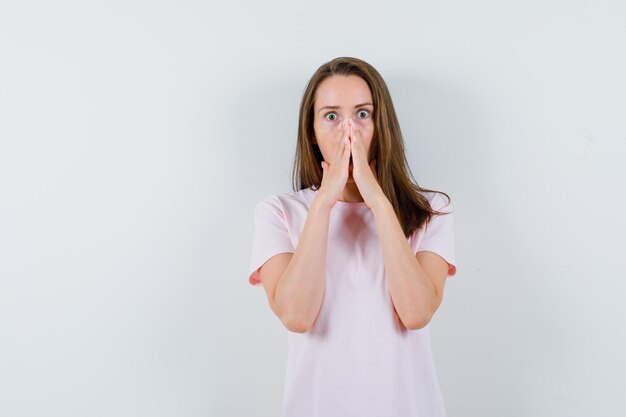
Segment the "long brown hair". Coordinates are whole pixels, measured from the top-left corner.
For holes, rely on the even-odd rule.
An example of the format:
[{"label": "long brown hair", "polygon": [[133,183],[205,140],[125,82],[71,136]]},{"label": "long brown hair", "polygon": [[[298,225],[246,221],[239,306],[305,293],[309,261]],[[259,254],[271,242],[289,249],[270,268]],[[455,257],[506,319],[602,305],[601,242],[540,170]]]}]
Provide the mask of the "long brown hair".
[{"label": "long brown hair", "polygon": [[[368,160],[376,158],[376,174],[379,185],[391,203],[407,238],[433,215],[447,214],[433,210],[422,192],[439,192],[420,187],[414,179],[405,156],[404,143],[395,110],[386,84],[376,69],[365,61],[352,57],[338,57],[320,66],[312,76],[304,92],[300,106],[296,153],[294,161],[293,178],[294,192],[310,187],[315,190],[320,188],[323,176],[321,165],[323,157],[318,145],[313,143],[314,131],[313,125],[314,117],[314,105],[317,88],[322,81],[333,75],[356,75],[368,83],[373,99],[374,133],[370,147]],[[446,195],[449,204],[451,199],[445,192],[440,193]]]}]

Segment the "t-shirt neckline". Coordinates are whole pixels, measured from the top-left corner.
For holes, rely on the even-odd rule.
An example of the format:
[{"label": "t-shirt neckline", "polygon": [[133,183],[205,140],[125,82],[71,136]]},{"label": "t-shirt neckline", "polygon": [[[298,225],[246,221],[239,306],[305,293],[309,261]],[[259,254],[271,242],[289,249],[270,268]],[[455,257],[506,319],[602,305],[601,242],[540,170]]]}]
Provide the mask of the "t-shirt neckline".
[{"label": "t-shirt neckline", "polygon": [[[335,202],[334,208],[343,208],[348,209],[355,208],[367,207],[367,205],[364,201],[360,202],[353,202],[339,201],[339,200]],[[318,190],[314,190],[310,187],[308,187],[308,190],[312,193],[314,198],[317,191]]]}]

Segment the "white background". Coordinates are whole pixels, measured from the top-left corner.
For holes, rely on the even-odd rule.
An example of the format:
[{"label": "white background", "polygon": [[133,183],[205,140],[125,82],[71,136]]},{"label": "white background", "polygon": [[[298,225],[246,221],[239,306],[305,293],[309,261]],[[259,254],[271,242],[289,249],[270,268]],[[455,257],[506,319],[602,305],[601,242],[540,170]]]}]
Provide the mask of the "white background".
[{"label": "white background", "polygon": [[458,274],[448,280],[443,303],[431,323],[435,361],[449,417],[624,416],[626,387],[624,273],[626,124],[626,6],[620,1],[581,1],[311,2],[162,2],[129,0],[100,2],[0,1],[0,416],[279,416],[286,359],[286,330],[270,310],[263,290],[247,283],[254,205],[268,194],[290,192],[299,102],[307,81],[318,66],[337,56],[356,56],[374,65],[386,80],[397,110],[413,174],[421,186],[448,192],[455,208],[455,232]]}]

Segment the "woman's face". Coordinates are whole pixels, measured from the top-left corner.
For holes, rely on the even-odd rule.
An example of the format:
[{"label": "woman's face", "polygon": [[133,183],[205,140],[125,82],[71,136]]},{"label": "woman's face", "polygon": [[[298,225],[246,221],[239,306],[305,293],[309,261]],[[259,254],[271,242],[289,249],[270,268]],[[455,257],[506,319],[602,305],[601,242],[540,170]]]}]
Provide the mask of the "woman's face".
[{"label": "woman's face", "polygon": [[[344,133],[343,129],[339,131],[338,126],[351,117],[358,127],[359,136],[366,148],[368,157],[374,131],[372,95],[368,85],[361,77],[353,75],[346,76],[342,75],[334,75],[327,78],[318,85],[314,107],[314,131],[315,135],[314,142],[318,144],[325,161],[332,165],[336,149]],[[353,181],[352,174],[353,163],[351,158],[349,170],[349,181]]]}]

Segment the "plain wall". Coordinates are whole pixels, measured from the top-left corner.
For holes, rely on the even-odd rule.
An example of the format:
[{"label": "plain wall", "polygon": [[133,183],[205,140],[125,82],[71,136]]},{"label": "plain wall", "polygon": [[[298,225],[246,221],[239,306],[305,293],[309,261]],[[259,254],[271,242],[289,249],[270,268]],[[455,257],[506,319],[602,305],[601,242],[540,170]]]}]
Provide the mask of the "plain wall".
[{"label": "plain wall", "polygon": [[444,299],[431,324],[433,352],[449,417],[626,416],[625,280],[621,262],[625,248],[626,72],[626,6],[620,1],[336,2],[160,2],[130,0],[99,2],[0,1],[0,416],[279,416],[287,351],[287,331],[269,309],[265,293],[247,282],[255,204],[270,194],[290,192],[299,104],[306,82],[319,65],[338,56],[356,56],[373,64],[387,81],[399,119],[412,171],[420,186],[448,192],[455,208],[455,235],[458,273],[446,283]]}]

